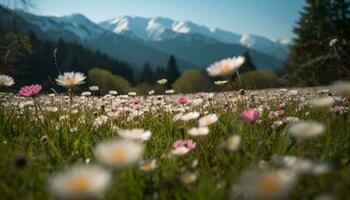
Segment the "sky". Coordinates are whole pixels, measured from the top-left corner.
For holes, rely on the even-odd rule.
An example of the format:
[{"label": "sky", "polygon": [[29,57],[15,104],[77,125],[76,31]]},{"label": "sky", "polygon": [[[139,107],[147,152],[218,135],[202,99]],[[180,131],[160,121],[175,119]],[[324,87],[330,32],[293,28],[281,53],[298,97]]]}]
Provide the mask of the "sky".
[{"label": "sky", "polygon": [[304,0],[33,0],[33,6],[30,10],[34,14],[61,16],[75,13],[79,13],[83,14],[93,21],[98,22],[120,16],[127,15],[132,15],[144,17],[156,17],[158,16],[171,18],[177,20],[191,21],[198,24],[205,25],[211,28],[219,28],[241,34],[246,33],[250,33],[267,37],[271,39],[276,39],[291,38],[294,36],[292,31],[295,24],[299,18],[299,12],[304,5]]}]

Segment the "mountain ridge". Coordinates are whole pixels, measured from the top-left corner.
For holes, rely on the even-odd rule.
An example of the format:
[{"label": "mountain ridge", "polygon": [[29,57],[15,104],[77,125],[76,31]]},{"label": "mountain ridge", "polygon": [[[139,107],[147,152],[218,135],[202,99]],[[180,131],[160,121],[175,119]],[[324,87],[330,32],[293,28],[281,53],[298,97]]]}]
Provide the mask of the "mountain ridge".
[{"label": "mountain ridge", "polygon": [[[149,18],[136,16],[126,16],[128,15],[114,18],[98,23],[101,27],[121,35],[131,35],[140,39],[147,41],[151,40],[156,41],[160,41],[178,36],[178,33],[189,34],[199,34],[213,38],[224,43],[235,44],[239,44],[247,47],[275,57],[285,61],[289,53],[288,47],[289,45],[285,39],[277,40],[271,40],[265,37],[252,34],[242,34],[242,35],[218,28],[210,28],[204,25],[200,25],[190,21],[177,21],[170,18],[160,17]],[[167,30],[171,33],[162,37],[158,37]]]},{"label": "mountain ridge", "polygon": [[[77,42],[95,51],[99,50],[109,56],[126,62],[133,66],[137,72],[146,61],[154,68],[161,66],[165,66],[170,55],[174,54],[177,59],[181,71],[191,68],[195,68],[204,69],[213,62],[224,58],[241,55],[248,50],[253,56],[252,59],[257,68],[272,71],[280,71],[283,67],[283,61],[272,56],[260,52],[240,44],[229,44],[221,42],[214,38],[198,33],[184,33],[183,24],[178,23],[176,29],[182,29],[182,31],[175,32],[163,26],[158,26],[160,22],[173,26],[170,18],[159,18],[155,19],[151,22],[141,17],[137,18],[143,26],[140,30],[147,28],[154,31],[147,32],[143,37],[158,37],[160,40],[144,40],[139,34],[134,32],[134,28],[127,30],[129,21],[125,21],[125,28],[121,30],[120,34],[102,27],[101,24],[96,24],[80,13],[62,17],[40,16],[21,11],[19,13],[35,27],[43,32],[42,36],[47,39],[54,40],[61,38],[73,42]],[[192,52],[187,51],[186,47],[192,47]],[[183,45],[181,46],[174,44],[176,42]],[[185,56],[183,52],[189,52]]]}]

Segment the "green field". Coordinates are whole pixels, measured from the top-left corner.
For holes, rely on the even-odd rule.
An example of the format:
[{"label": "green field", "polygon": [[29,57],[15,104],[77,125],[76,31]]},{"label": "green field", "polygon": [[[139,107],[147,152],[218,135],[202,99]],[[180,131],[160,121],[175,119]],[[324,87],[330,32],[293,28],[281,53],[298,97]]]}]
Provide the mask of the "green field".
[{"label": "green field", "polygon": [[[177,96],[162,95],[158,96],[137,97],[117,95],[108,95],[100,97],[86,96],[76,96],[70,100],[68,96],[47,94],[35,97],[24,97],[1,93],[0,122],[0,199],[53,199],[61,194],[53,191],[49,183],[55,179],[54,174],[70,169],[75,166],[98,166],[112,176],[107,189],[90,198],[113,199],[283,199],[349,199],[350,173],[350,135],[347,99],[333,96],[336,102],[325,101],[318,104],[311,100],[320,97],[327,97],[328,89],[322,88],[309,88],[307,89],[285,90],[246,91],[244,95],[240,95],[236,92],[211,94],[187,95],[192,101],[182,105],[176,102]],[[144,145],[144,151],[140,158],[121,167],[110,167],[99,160],[94,152],[97,146],[106,141],[126,141],[117,132],[137,128],[151,131],[151,137],[145,142],[136,141],[136,145]],[[219,117],[209,128],[209,134],[202,136],[193,136],[187,133],[193,127],[197,127],[199,118],[207,114],[215,114]],[[302,135],[314,130],[305,126],[300,137],[295,137],[289,128],[298,123],[297,117],[301,121],[315,121],[322,124],[323,128],[318,135]],[[180,139],[192,139],[196,146],[184,155],[173,155],[173,143]],[[259,118],[250,122],[241,121],[240,114],[249,108],[255,108],[260,114]],[[196,111],[200,114],[198,119],[183,121],[180,114]],[[142,162],[155,159],[156,167],[145,171],[140,168]],[[240,136],[241,140],[230,149],[227,140],[232,135]],[[85,187],[78,187],[76,192],[83,194]]]}]

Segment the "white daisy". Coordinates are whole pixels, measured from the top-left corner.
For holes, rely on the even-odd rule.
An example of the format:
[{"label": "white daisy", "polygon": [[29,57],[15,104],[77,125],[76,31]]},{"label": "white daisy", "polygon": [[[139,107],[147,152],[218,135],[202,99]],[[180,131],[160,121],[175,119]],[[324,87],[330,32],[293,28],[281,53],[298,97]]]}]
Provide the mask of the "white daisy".
[{"label": "white daisy", "polygon": [[12,77],[2,74],[0,74],[0,86],[4,86],[8,87],[13,85],[15,83]]},{"label": "white daisy", "polygon": [[255,171],[251,170],[253,171],[249,171],[242,176],[238,184],[234,186],[234,190],[235,199],[240,199],[244,197],[248,199],[285,199],[295,184],[297,177],[295,173],[291,171],[286,170],[282,170],[272,171],[273,170],[265,171]]},{"label": "white daisy", "polygon": [[217,122],[218,120],[218,118],[216,114],[210,114],[205,116],[204,116],[199,119],[199,126],[203,126],[204,127],[209,126]]},{"label": "white daisy", "polygon": [[194,120],[192,119],[197,119],[200,115],[200,113],[198,112],[188,112],[190,113],[183,114],[180,118],[180,120],[185,121]]},{"label": "white daisy", "polygon": [[335,93],[336,94],[340,96],[346,97],[350,97],[350,81],[340,81],[338,82],[333,85],[333,89]]},{"label": "white daisy", "polygon": [[142,129],[132,129],[128,130],[122,130],[118,131],[118,133],[122,138],[127,139],[134,140],[145,141],[150,139],[152,133],[150,132],[152,131],[145,131]]},{"label": "white daisy", "polygon": [[100,143],[95,149],[94,152],[95,155],[100,162],[108,166],[116,168],[125,167],[134,163],[138,161],[141,157],[143,153],[143,145],[129,140],[122,140],[118,141],[109,141]]},{"label": "white daisy", "polygon": [[223,147],[229,151],[236,151],[240,148],[241,140],[241,136],[239,135],[234,135],[230,137],[224,142]]},{"label": "white daisy", "polygon": [[167,83],[167,79],[161,79],[157,81],[158,84],[163,85]]},{"label": "white daisy", "polygon": [[189,151],[190,153],[190,149],[184,146],[182,146],[177,148],[176,148],[171,151],[172,154],[175,155],[184,155],[188,153]]},{"label": "white daisy", "polygon": [[117,91],[113,90],[109,91],[109,94],[112,95],[117,95],[119,93]]},{"label": "white daisy", "polygon": [[335,98],[329,96],[327,97],[319,98],[312,100],[311,105],[315,106],[316,107],[330,107],[335,104]]},{"label": "white daisy", "polygon": [[224,85],[228,83],[228,81],[224,80],[220,81],[215,81],[214,84],[220,86]]},{"label": "white daisy", "polygon": [[302,140],[316,137],[324,133],[325,127],[324,125],[318,122],[310,121],[302,121],[291,125],[288,130],[289,133],[293,136],[297,138]]},{"label": "white daisy", "polygon": [[112,177],[108,172],[102,168],[95,166],[91,166],[87,165],[85,166],[75,166],[68,169],[62,172],[56,174],[51,177],[49,181],[49,188],[53,195],[59,198],[70,199],[95,198],[101,196],[110,184]]},{"label": "white daisy", "polygon": [[210,76],[225,76],[230,75],[235,71],[244,63],[245,59],[243,56],[237,56],[239,57],[228,58],[221,61],[219,61],[213,64],[207,68],[207,71]]},{"label": "white daisy", "polygon": [[174,94],[175,92],[175,90],[167,90],[166,89],[165,94]]},{"label": "white daisy", "polygon": [[89,89],[91,91],[98,91],[99,90],[99,86],[90,86]]},{"label": "white daisy", "polygon": [[193,127],[195,128],[190,128],[192,129],[188,130],[188,134],[192,136],[204,136],[208,135],[209,131],[209,128],[207,127],[198,127],[200,128]]},{"label": "white daisy", "polygon": [[84,83],[85,78],[86,79],[85,75],[79,72],[66,72],[63,74],[59,75],[57,79],[56,80],[57,84],[61,86],[68,87],[66,88],[71,88]]}]

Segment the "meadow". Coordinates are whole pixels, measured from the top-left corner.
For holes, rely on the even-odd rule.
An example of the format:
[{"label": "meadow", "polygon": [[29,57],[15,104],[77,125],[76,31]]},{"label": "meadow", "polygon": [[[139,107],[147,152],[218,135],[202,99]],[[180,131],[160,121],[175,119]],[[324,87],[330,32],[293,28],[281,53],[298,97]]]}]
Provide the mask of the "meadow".
[{"label": "meadow", "polygon": [[[96,96],[99,87],[90,87],[90,91],[83,92],[78,95],[70,88],[66,94],[39,94],[41,87],[35,86],[21,90],[19,94],[1,93],[0,104],[0,189],[1,199],[158,199],[349,199],[348,191],[350,184],[350,144],[348,103],[349,83],[345,82],[334,86],[319,88],[307,88],[236,91],[219,93],[200,93],[188,95],[180,95],[171,90],[156,96],[152,90],[148,96],[138,96],[132,92],[127,95],[120,95],[114,90],[103,96]],[[220,85],[227,82],[216,82]]]}]

